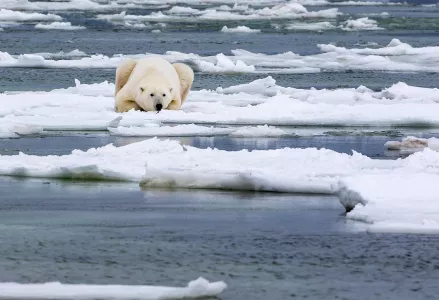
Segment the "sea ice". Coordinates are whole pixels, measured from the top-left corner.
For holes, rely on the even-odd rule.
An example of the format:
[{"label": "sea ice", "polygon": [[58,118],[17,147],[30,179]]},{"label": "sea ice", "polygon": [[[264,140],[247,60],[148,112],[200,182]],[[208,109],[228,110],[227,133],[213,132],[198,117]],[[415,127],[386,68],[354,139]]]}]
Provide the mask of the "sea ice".
[{"label": "sea ice", "polygon": [[[322,53],[305,55],[289,52],[269,55],[260,53],[254,53],[240,49],[231,50],[232,55],[226,55],[222,53],[210,56],[203,56],[192,53],[185,53],[170,51],[163,53],[163,57],[172,63],[179,61],[188,63],[200,72],[228,73],[232,72],[249,73],[287,73],[303,73],[327,71],[336,72],[350,70],[383,71],[416,72],[439,72],[439,46],[415,47],[394,38],[388,45],[378,48],[354,48],[350,49],[330,44],[317,44]],[[50,59],[34,54],[11,55],[6,52],[0,52],[0,67],[26,67],[30,66],[44,68],[116,68],[123,59],[144,57],[153,53],[107,56],[102,54],[98,54],[75,59]]]},{"label": "sea ice", "polygon": [[425,148],[429,148],[433,150],[439,151],[439,139],[435,138],[419,138],[412,136],[404,137],[401,142],[397,141],[389,141],[384,144],[384,147],[388,150],[395,150],[399,151],[403,153],[409,153],[421,150]]},{"label": "sea ice", "polygon": [[[416,126],[420,124],[439,127],[439,110],[437,89],[413,87],[403,83],[399,83],[380,91],[373,91],[365,87],[329,90],[325,89],[300,89],[278,86],[271,76],[246,84],[209,90],[191,91],[188,99],[179,111],[164,111],[159,114],[152,112],[140,112],[132,111],[120,114],[114,111],[114,84],[107,82],[92,84],[82,84],[76,79],[76,86],[65,89],[58,89],[48,92],[9,92],[0,94],[0,101],[4,104],[0,108],[0,125],[6,128],[17,125],[30,127],[39,127],[43,130],[98,130],[107,131],[110,123],[117,118],[122,118],[117,126],[109,127],[118,129],[113,129],[113,133],[118,134],[135,130],[124,127],[141,127],[150,122],[161,122],[165,125],[176,124],[213,125],[272,126],[364,126]],[[158,128],[163,136],[167,130]],[[169,134],[175,134],[176,127]],[[6,130],[13,136],[14,131]],[[200,132],[201,127],[195,130]],[[146,129],[137,129],[141,132]]]},{"label": "sea ice", "polygon": [[14,11],[6,9],[0,9],[0,21],[60,21],[63,19],[59,16],[54,14],[47,13],[49,14],[35,13],[28,13],[16,11]]},{"label": "sea ice", "polygon": [[[348,219],[355,221],[354,228],[362,230],[385,232],[424,233],[439,233],[439,209],[437,204],[439,191],[438,156],[437,152],[429,157],[432,151],[426,151],[417,156],[410,157],[405,159],[407,165],[418,163],[422,159],[421,163],[414,169],[395,170],[376,174],[358,175],[343,179],[339,183],[337,188],[340,201],[347,209],[353,209],[346,214]],[[422,167],[427,168],[422,171]]]},{"label": "sea ice", "polygon": [[221,30],[221,32],[232,33],[257,33],[262,31],[259,29],[253,29],[246,26],[238,26],[234,28],[229,28],[226,26],[224,26]]},{"label": "sea ice", "polygon": [[196,280],[190,281],[186,287],[176,287],[131,285],[104,285],[82,284],[63,284],[58,282],[36,283],[0,283],[0,299],[46,299],[81,300],[104,299],[130,300],[134,299],[145,300],[176,299],[201,298],[217,296],[228,286],[222,281],[212,283],[201,277]]},{"label": "sea ice", "polygon": [[384,28],[378,26],[376,21],[367,17],[363,17],[355,20],[350,19],[342,23],[341,29],[347,31],[352,31],[371,30],[384,30]]},{"label": "sea ice", "polygon": [[35,28],[40,29],[53,30],[51,29],[58,30],[75,30],[86,29],[86,27],[82,26],[74,26],[69,22],[51,22],[53,23],[46,24],[40,23],[35,25]]}]

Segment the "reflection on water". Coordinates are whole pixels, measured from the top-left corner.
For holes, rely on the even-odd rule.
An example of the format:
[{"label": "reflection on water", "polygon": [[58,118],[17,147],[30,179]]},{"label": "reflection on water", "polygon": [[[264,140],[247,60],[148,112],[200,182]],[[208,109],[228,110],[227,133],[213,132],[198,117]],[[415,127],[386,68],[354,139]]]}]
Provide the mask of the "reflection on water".
[{"label": "reflection on water", "polygon": [[[355,151],[374,158],[394,158],[399,157],[400,153],[392,151],[385,151],[384,142],[399,140],[402,138],[393,134],[387,137],[386,130],[383,135],[376,135],[367,131],[364,135],[347,135],[343,134],[337,135],[332,131],[331,135],[326,135],[280,138],[237,138],[224,136],[208,137],[173,137],[172,139],[179,140],[182,144],[202,148],[216,148],[221,150],[236,151],[244,149],[250,150],[260,150],[277,149],[286,147],[295,148],[308,148],[310,147],[330,149],[338,152],[350,154]],[[15,155],[22,151],[27,154],[40,155],[61,155],[70,154],[72,150],[79,149],[84,151],[91,148],[100,147],[112,143],[116,146],[122,146],[148,139],[147,137],[129,137],[111,136],[107,133],[69,133],[63,132],[62,135],[54,135],[42,137],[29,137],[17,139],[0,139],[0,155]],[[439,135],[431,130],[431,134],[421,131],[405,133],[414,135],[426,138]]]}]

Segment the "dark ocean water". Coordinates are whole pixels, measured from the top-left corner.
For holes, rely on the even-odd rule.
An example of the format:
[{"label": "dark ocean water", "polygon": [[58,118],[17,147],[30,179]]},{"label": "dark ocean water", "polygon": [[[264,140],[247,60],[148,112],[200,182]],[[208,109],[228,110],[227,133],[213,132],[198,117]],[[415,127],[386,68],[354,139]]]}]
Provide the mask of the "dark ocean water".
[{"label": "dark ocean water", "polygon": [[[436,299],[439,292],[439,237],[424,235],[355,233],[344,219],[344,210],[335,197],[325,196],[178,190],[141,190],[137,184],[21,179],[0,177],[0,281],[33,282],[58,281],[69,283],[151,284],[173,286],[182,286],[201,275],[212,281],[224,280],[229,287],[220,299],[347,299],[351,300],[374,299]],[[391,18],[374,18],[387,30],[351,32],[274,32],[270,21],[226,22],[211,22],[196,24],[172,23],[159,34],[152,34],[153,22],[148,30],[128,29],[120,25],[94,19],[94,12],[56,12],[74,25],[84,25],[88,29],[75,31],[35,30],[32,22],[6,28],[0,34],[0,50],[11,54],[68,51],[78,49],[87,53],[108,55],[174,51],[204,55],[228,54],[232,49],[243,49],[260,53],[273,54],[291,51],[303,55],[319,53],[317,45],[335,42],[340,46],[354,47],[372,42],[384,46],[394,37],[417,47],[439,45],[439,7],[403,6],[342,6],[339,10],[346,14],[337,19],[338,24],[350,17],[389,12]],[[399,154],[385,152],[383,146],[386,141],[399,139],[404,129],[381,129],[379,134],[353,134],[350,130],[320,136],[282,139],[245,139],[218,137],[179,138],[183,143],[203,148],[212,147],[227,150],[321,147],[347,153],[353,150],[375,158],[395,159]],[[401,81],[414,86],[439,87],[437,74],[351,71],[310,74],[273,74],[279,85],[301,88],[332,88],[365,86],[378,90]],[[29,90],[47,90],[74,85],[75,77],[85,84],[114,80],[114,69],[64,69],[0,68],[0,91]],[[0,140],[0,155],[10,155],[22,152],[39,155],[60,155],[113,143],[119,146],[143,139],[114,137],[102,132],[86,133],[61,132],[50,136]],[[197,74],[194,89],[213,88],[249,82],[267,76],[260,74]],[[217,32],[224,26],[255,25],[262,28],[263,33],[254,35],[228,35]],[[423,137],[438,136],[437,131],[425,129],[416,134]],[[128,14],[146,14],[152,10],[127,9]],[[121,12],[115,10],[104,12],[109,14]],[[325,9],[311,6],[310,10]]]}]

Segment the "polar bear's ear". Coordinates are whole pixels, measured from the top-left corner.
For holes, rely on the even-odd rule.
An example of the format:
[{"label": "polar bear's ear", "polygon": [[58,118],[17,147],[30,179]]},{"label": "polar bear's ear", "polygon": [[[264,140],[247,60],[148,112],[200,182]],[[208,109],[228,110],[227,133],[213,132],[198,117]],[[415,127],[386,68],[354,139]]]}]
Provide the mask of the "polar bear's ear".
[{"label": "polar bear's ear", "polygon": [[140,87],[141,92],[144,92],[144,88]]},{"label": "polar bear's ear", "polygon": [[173,88],[171,86],[170,91],[171,93],[173,89]]}]

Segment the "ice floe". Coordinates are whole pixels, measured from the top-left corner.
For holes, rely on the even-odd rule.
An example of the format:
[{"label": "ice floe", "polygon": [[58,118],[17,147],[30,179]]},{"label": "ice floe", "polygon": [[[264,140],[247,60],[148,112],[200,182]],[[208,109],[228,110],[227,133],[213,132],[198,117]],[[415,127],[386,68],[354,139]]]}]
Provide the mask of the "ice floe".
[{"label": "ice floe", "polygon": [[355,152],[351,155],[336,152],[331,150],[310,148],[302,149],[296,148],[250,151],[226,151],[214,149],[201,149],[182,145],[176,141],[153,138],[118,147],[110,145],[99,148],[93,148],[86,151],[74,150],[70,155],[54,156],[37,156],[21,153],[17,155],[0,156],[0,174],[12,176],[112,180],[140,182],[141,186],[207,189],[222,189],[298,193],[339,193],[344,189],[337,185],[340,181],[360,175],[383,175],[394,172],[409,174],[420,173],[439,174],[439,152],[424,150],[404,159],[392,160],[372,159]]},{"label": "ice floe", "polygon": [[53,22],[48,24],[40,23],[35,25],[35,29],[56,30],[77,30],[86,29],[86,27],[82,26],[74,26],[69,22]]},{"label": "ice floe", "polygon": [[[347,48],[329,44],[320,44],[316,46],[322,51],[318,54],[302,55],[292,52],[272,54],[255,53],[240,49],[231,50],[232,56],[221,53],[210,56],[202,56],[197,54],[172,51],[163,52],[163,57],[171,62],[179,61],[189,63],[196,71],[203,72],[228,73],[232,72],[247,73],[261,73],[265,74],[288,73],[337,72],[350,70],[387,71],[412,72],[439,72],[439,46],[414,47],[397,39],[393,39],[384,47]],[[108,56],[100,54],[93,55],[76,59],[50,59],[34,54],[11,55],[6,52],[0,52],[0,67],[23,67],[58,68],[115,68],[123,59],[144,57],[153,53]]]},{"label": "ice floe", "polygon": [[341,29],[347,31],[351,31],[372,30],[384,30],[384,28],[378,26],[376,21],[367,17],[362,17],[364,18],[354,19],[356,20],[350,19],[342,23]]},{"label": "ice floe", "polygon": [[439,164],[438,152],[426,150],[422,153],[418,153],[405,159],[405,163],[413,167],[408,169],[390,171],[379,174],[356,175],[342,180],[338,183],[338,195],[341,203],[348,209],[353,209],[346,214],[348,219],[355,221],[354,228],[360,230],[364,230],[379,232],[429,233],[439,233],[439,209],[437,196],[439,192],[439,176],[438,172]]},{"label": "ice floe", "polygon": [[221,30],[221,32],[232,33],[257,33],[262,31],[259,29],[253,29],[246,26],[238,26],[234,28],[229,28],[226,26],[224,26]]},{"label": "ice floe", "polygon": [[[114,112],[114,84],[107,82],[95,84],[82,84],[76,79],[76,86],[65,89],[59,89],[48,92],[9,92],[0,94],[0,101],[4,104],[0,108],[0,128],[11,128],[18,126],[37,127],[46,130],[99,130],[106,131],[111,129],[114,134],[125,134],[150,136],[155,134],[174,136],[180,134],[185,130],[199,135],[208,133],[212,135],[225,134],[224,129],[210,129],[211,125],[268,126],[425,126],[439,126],[439,97],[436,89],[412,87],[404,83],[399,83],[380,91],[373,91],[365,87],[329,90],[325,89],[299,89],[279,86],[273,77],[267,77],[245,84],[228,87],[220,87],[215,90],[194,90],[190,92],[188,99],[179,111],[145,112],[132,111],[121,114]],[[267,127],[251,128],[254,135],[268,136],[264,132]],[[169,124],[208,125],[204,127],[176,127]],[[156,128],[151,123],[168,126],[164,128]],[[12,136],[14,131],[8,130]]]},{"label": "ice floe", "polygon": [[49,14],[35,13],[31,13],[16,11],[5,9],[0,9],[0,21],[59,21],[63,19],[59,16],[54,14],[48,13]]},{"label": "ice floe", "polygon": [[187,7],[183,7],[175,6],[166,11],[154,11],[147,15],[132,15],[128,14],[124,11],[118,14],[99,14],[96,18],[112,21],[175,21],[196,22],[208,20],[234,20],[289,19],[318,18],[325,18],[332,19],[341,14],[336,7],[317,11],[310,11],[298,2],[285,2],[270,7],[258,8],[249,8],[244,11],[237,9],[224,10],[224,8],[207,8],[203,10]]},{"label": "ice floe", "polygon": [[109,1],[109,3],[99,3],[98,1],[86,0],[79,0],[57,1],[40,1],[18,0],[2,0],[0,3],[0,8],[16,10],[46,11],[59,11],[70,10],[81,11],[85,10],[94,11],[102,11],[120,8],[130,8],[141,7],[133,3],[129,3],[121,4],[116,1]]},{"label": "ice floe", "polygon": [[288,30],[307,31],[318,31],[331,30],[336,29],[336,26],[327,21],[323,21],[325,22],[304,23],[306,22],[296,22],[286,25],[284,28]]},{"label": "ice floe", "polygon": [[228,285],[221,281],[212,283],[201,277],[196,280],[190,281],[186,287],[175,287],[136,285],[104,285],[82,284],[65,284],[58,282],[36,283],[0,283],[0,299],[57,299],[70,300],[79,299],[83,300],[100,299],[106,299],[129,300],[133,299],[148,300],[171,299],[205,298],[219,295]]},{"label": "ice floe", "polygon": [[399,141],[389,141],[384,144],[384,147],[388,150],[394,151],[398,151],[402,153],[412,153],[421,150],[425,148],[429,148],[434,150],[439,151],[439,139],[433,137],[431,138],[420,138],[412,136],[408,136]]}]

